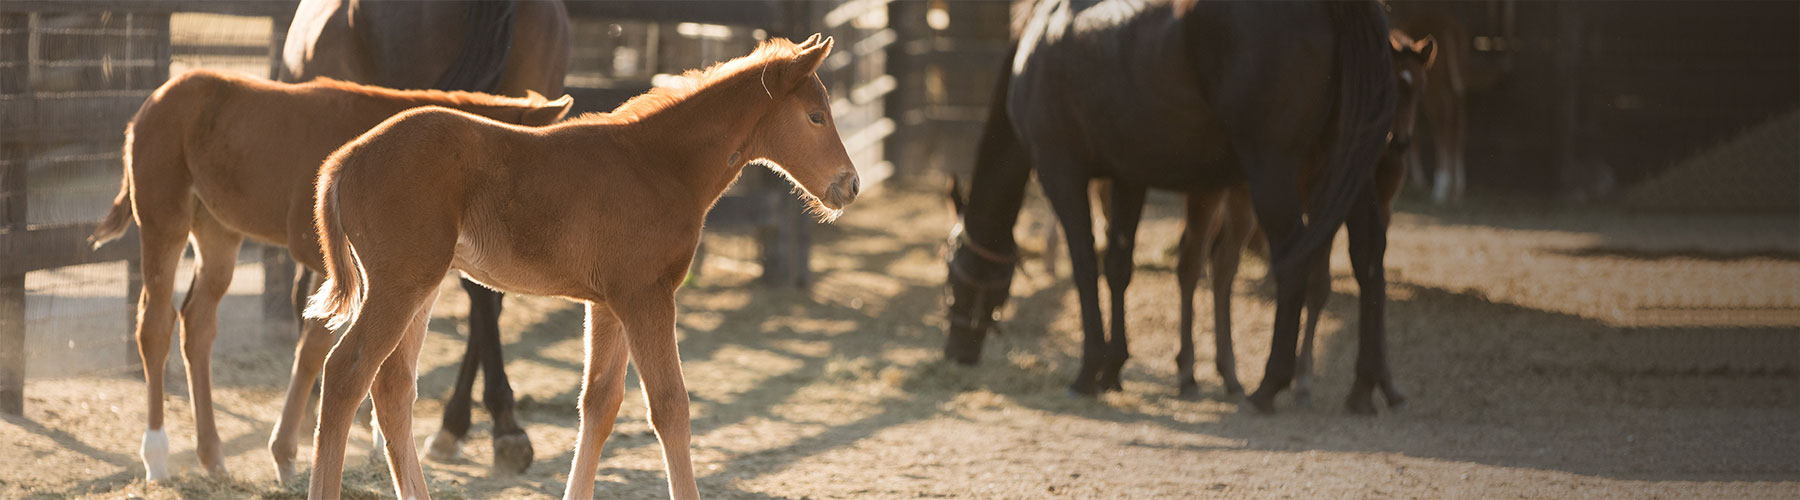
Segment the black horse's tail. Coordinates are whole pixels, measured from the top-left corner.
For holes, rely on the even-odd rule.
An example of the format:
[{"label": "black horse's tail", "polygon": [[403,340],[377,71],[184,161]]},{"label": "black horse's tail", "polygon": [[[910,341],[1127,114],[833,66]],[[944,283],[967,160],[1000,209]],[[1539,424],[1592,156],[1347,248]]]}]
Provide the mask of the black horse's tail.
[{"label": "black horse's tail", "polygon": [[469,4],[468,29],[458,56],[432,88],[442,90],[454,90],[484,92],[493,92],[505,70],[505,65],[513,38],[515,12],[517,7],[515,0],[477,0]]},{"label": "black horse's tail", "polygon": [[1317,249],[1329,243],[1361,194],[1369,186],[1378,159],[1386,143],[1396,109],[1396,92],[1386,17],[1381,6],[1373,2],[1347,2],[1323,1],[1335,34],[1336,54],[1336,75],[1339,85],[1335,129],[1324,170],[1314,177],[1308,209],[1308,220],[1291,249],[1275,263],[1276,269],[1297,269]]}]

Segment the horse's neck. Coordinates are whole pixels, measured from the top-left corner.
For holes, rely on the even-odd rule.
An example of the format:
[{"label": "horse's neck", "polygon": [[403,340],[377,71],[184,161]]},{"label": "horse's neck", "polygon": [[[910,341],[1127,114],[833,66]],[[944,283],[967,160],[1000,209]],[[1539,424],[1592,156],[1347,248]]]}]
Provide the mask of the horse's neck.
[{"label": "horse's neck", "polygon": [[702,89],[665,108],[656,111],[625,126],[630,140],[638,145],[642,153],[656,156],[643,162],[685,186],[703,209],[712,205],[736,177],[747,162],[754,159],[745,151],[756,124],[775,101],[754,80],[740,75]]},{"label": "horse's neck", "polygon": [[1029,180],[1029,166],[1024,160],[1023,152],[1009,127],[1002,130],[996,130],[991,122],[979,147],[963,216],[964,230],[969,237],[985,248],[1003,252],[1016,248],[1013,232],[1024,198],[1025,187]]}]

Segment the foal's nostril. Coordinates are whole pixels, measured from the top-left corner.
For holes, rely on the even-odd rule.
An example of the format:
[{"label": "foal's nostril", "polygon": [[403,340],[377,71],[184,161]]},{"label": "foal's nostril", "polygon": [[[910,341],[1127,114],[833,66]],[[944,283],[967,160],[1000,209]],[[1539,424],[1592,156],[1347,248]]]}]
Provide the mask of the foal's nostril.
[{"label": "foal's nostril", "polygon": [[854,199],[859,195],[860,187],[860,179],[854,177],[849,180],[848,191],[850,198]]}]

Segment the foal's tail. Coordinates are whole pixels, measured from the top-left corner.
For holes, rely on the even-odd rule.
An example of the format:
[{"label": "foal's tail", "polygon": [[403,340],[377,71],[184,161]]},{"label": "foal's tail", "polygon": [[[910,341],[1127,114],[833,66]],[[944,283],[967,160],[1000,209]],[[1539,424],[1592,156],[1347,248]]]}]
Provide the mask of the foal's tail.
[{"label": "foal's tail", "polygon": [[1372,178],[1376,163],[1386,144],[1396,109],[1396,93],[1386,18],[1380,5],[1373,2],[1324,2],[1335,35],[1336,55],[1336,74],[1339,85],[1335,129],[1324,170],[1315,178],[1309,202],[1307,223],[1285,255],[1277,255],[1276,269],[1299,269],[1311,253],[1329,243]]},{"label": "foal's tail", "polygon": [[320,242],[327,279],[316,293],[310,297],[304,314],[306,318],[325,320],[328,327],[335,330],[352,319],[363,297],[363,274],[359,260],[342,227],[338,194],[338,177],[342,171],[334,172],[329,168],[322,171],[319,181],[320,192],[315,207],[315,222]]},{"label": "foal's tail", "polygon": [[[120,192],[116,195],[111,208],[94,233],[87,238],[92,248],[97,249],[106,243],[119,238],[123,236],[133,222],[134,216],[134,210],[131,198],[131,176],[129,164],[129,159],[126,159],[127,165],[122,176]],[[129,148],[129,138],[126,146]]]}]

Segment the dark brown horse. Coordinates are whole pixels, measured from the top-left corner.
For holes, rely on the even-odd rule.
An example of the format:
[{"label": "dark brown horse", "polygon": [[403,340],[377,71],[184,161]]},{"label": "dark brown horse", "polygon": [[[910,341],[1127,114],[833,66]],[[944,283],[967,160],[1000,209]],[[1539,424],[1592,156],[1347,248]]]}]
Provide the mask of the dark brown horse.
[{"label": "dark brown horse", "polygon": [[[1278,294],[1273,346],[1262,387],[1247,399],[1257,410],[1272,411],[1274,396],[1291,382],[1308,264],[1321,257],[1340,224],[1348,223],[1364,308],[1357,378],[1347,404],[1355,411],[1373,411],[1372,390],[1381,385],[1391,405],[1403,400],[1389,381],[1381,314],[1385,302],[1381,260],[1386,229],[1370,180],[1393,119],[1395,86],[1384,12],[1373,2],[1274,3],[1270,4],[1106,1],[1077,13],[1066,0],[1053,0],[1037,6],[1001,84],[981,146],[950,274],[953,295],[946,355],[961,362],[975,362],[993,310],[1005,300],[1016,248],[1011,235],[1029,170],[1033,168],[1064,229],[1080,302],[1084,336],[1082,365],[1069,390],[1082,395],[1119,387],[1119,372],[1128,356],[1122,303],[1131,277],[1131,255],[1145,191],[1151,187],[1192,192],[1248,183],[1256,214],[1270,236]],[[1110,340],[1102,323],[1097,285],[1100,269],[1093,242],[1087,186],[1096,177],[1113,180],[1106,269],[1113,311]]]},{"label": "dark brown horse", "polygon": [[[301,3],[289,30],[283,57],[283,81],[299,81],[327,77],[397,88],[428,88],[477,91],[520,96],[531,90],[551,97],[561,94],[569,50],[569,23],[565,7],[557,0],[484,0],[465,2],[306,0]],[[469,339],[452,395],[445,408],[441,430],[426,443],[427,455],[436,460],[454,460],[469,429],[472,385],[478,368],[486,372],[484,402],[493,422],[494,468],[503,471],[523,471],[532,461],[533,447],[514,415],[514,399],[504,369],[498,325],[502,294],[464,279],[463,286],[470,298]],[[330,330],[315,322],[304,322],[285,409],[269,444],[280,478],[293,478],[293,461],[306,402],[333,340]],[[304,270],[295,277],[296,308],[318,281]]]},{"label": "dark brown horse", "polygon": [[[1214,304],[1215,364],[1229,396],[1243,393],[1236,375],[1231,334],[1231,297],[1240,257],[1245,247],[1263,237],[1257,229],[1253,207],[1247,186],[1192,193],[1187,200],[1187,221],[1181,239],[1177,271],[1181,292],[1180,351],[1176,359],[1182,396],[1198,396],[1200,387],[1194,377],[1193,296],[1202,276],[1203,264],[1209,267]],[[1392,134],[1376,170],[1375,185],[1382,203],[1382,220],[1390,218],[1394,199],[1399,192],[1406,173],[1401,160],[1410,152],[1420,100],[1437,52],[1433,38],[1415,40],[1399,30],[1391,30],[1389,40],[1393,50],[1398,99]],[[1294,401],[1301,406],[1310,406],[1314,340],[1317,326],[1330,291],[1329,259],[1314,261],[1306,292],[1306,313],[1294,384]]]}]

